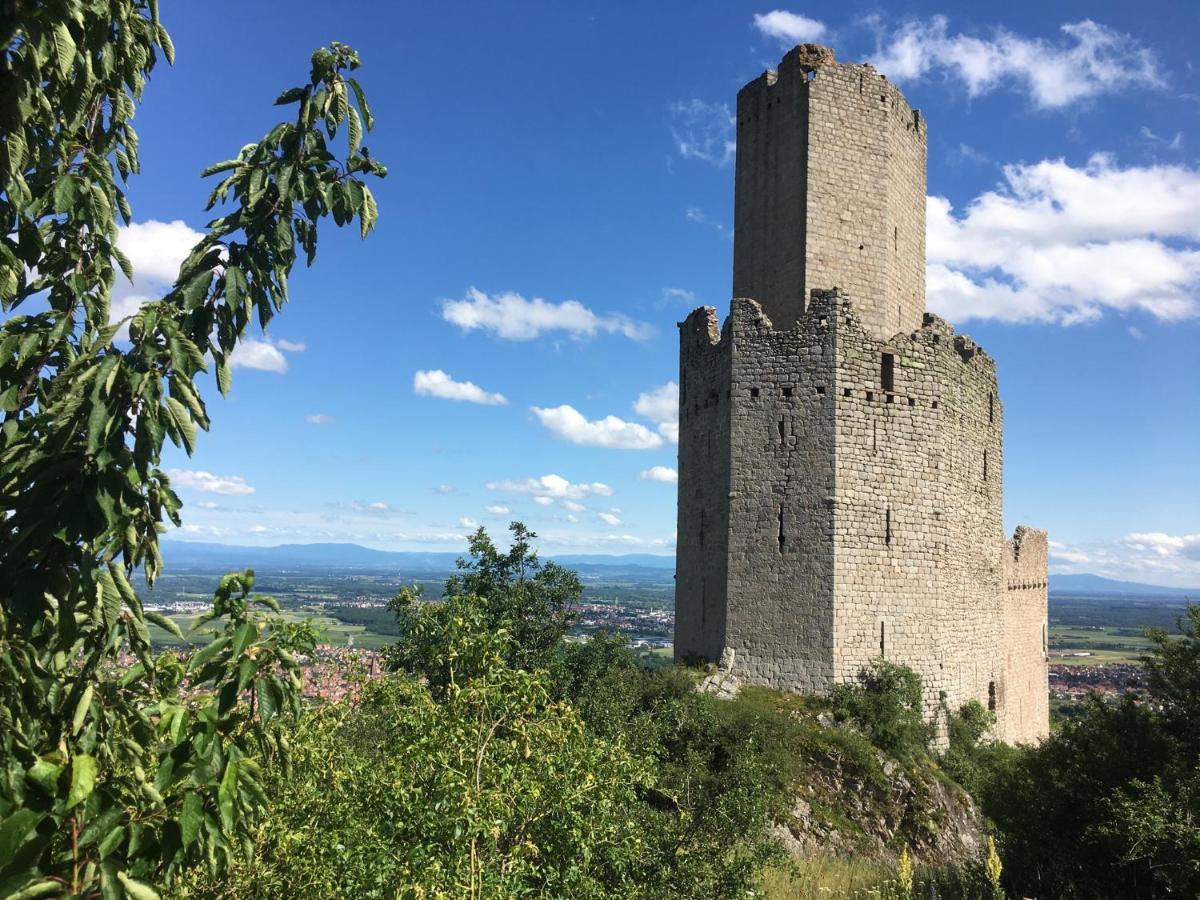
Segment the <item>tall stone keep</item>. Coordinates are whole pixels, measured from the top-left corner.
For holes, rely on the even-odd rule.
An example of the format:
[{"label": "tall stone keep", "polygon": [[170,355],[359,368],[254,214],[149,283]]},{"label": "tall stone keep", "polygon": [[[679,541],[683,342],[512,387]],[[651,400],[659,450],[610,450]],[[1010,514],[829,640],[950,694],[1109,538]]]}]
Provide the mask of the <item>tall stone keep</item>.
[{"label": "tall stone keep", "polygon": [[1048,733],[1046,533],[1022,527],[1008,540],[1002,528],[1002,411],[994,362],[979,346],[924,309],[926,123],[895,87],[868,65],[838,65],[829,49],[803,44],[738,94],[733,303],[723,327],[712,308],[697,309],[681,325],[679,486],[675,658],[724,660],[742,681],[819,694],[880,658],[909,665],[923,675],[926,715],[935,720],[973,698],[996,712],[998,736],[1011,741],[1033,741]]}]

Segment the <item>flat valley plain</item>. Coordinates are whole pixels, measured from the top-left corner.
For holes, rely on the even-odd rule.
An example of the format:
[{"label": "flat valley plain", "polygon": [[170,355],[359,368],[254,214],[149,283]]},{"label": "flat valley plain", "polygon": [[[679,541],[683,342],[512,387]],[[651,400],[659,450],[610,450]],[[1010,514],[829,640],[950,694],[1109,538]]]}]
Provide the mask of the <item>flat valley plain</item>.
[{"label": "flat valley plain", "polygon": [[[310,619],[321,629],[326,644],[375,650],[395,640],[395,623],[385,604],[401,586],[417,584],[428,598],[439,597],[447,572],[428,569],[309,569],[258,570],[255,591],[275,597],[287,618]],[[1051,591],[1049,603],[1049,645],[1051,666],[1137,665],[1150,645],[1144,629],[1159,628],[1172,632],[1188,601],[1180,596],[1135,596],[1105,593]],[[581,636],[602,629],[620,631],[659,661],[669,656],[673,624],[674,573],[668,568],[632,565],[589,565],[576,567],[585,586],[576,633]],[[185,631],[207,606],[224,567],[194,566],[168,568],[153,590],[139,590],[144,602],[174,618]],[[179,640],[155,627],[152,636],[161,647],[180,646]]]}]

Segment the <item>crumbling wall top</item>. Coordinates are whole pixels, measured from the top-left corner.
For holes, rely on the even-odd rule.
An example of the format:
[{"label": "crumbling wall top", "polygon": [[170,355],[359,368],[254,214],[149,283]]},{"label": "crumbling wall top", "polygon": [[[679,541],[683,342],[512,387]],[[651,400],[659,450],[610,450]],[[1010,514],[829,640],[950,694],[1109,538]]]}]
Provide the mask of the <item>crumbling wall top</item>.
[{"label": "crumbling wall top", "polygon": [[784,56],[778,68],[782,71],[795,67],[806,73],[815,71],[823,66],[836,64],[834,52],[831,48],[812,43],[798,44]]}]

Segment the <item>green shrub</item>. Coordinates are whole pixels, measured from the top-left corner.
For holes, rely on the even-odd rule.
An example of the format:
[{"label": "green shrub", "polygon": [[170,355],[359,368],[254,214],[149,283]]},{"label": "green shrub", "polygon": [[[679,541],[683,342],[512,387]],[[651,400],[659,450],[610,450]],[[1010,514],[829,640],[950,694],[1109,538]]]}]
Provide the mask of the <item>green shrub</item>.
[{"label": "green shrub", "polygon": [[872,743],[898,759],[910,760],[927,751],[932,731],[923,718],[921,677],[908,667],[879,659],[860,672],[857,682],[836,685],[831,694],[831,704],[836,720],[854,724],[868,736]]}]

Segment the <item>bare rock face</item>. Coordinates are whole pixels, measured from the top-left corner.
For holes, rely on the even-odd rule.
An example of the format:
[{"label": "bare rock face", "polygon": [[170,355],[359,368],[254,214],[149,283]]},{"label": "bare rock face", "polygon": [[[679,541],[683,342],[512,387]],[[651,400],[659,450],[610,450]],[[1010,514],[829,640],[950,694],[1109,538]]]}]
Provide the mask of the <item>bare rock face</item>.
[{"label": "bare rock face", "polygon": [[817,855],[849,855],[892,861],[904,846],[917,861],[936,866],[978,860],[984,852],[986,835],[983,819],[971,798],[964,791],[938,777],[932,769],[917,767],[906,770],[882,754],[878,755],[882,777],[870,777],[834,756],[811,760],[814,764],[789,813],[772,824],[772,834],[793,855],[802,858]]},{"label": "bare rock face", "polygon": [[731,648],[726,647],[722,651],[715,671],[707,675],[696,687],[699,692],[715,695],[718,699],[731,699],[737,696],[740,688],[740,684],[733,671],[737,653]]}]

